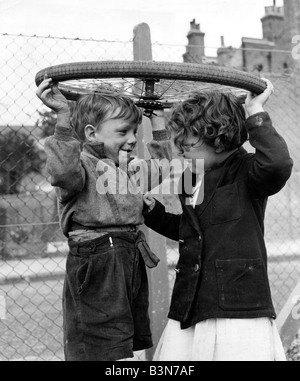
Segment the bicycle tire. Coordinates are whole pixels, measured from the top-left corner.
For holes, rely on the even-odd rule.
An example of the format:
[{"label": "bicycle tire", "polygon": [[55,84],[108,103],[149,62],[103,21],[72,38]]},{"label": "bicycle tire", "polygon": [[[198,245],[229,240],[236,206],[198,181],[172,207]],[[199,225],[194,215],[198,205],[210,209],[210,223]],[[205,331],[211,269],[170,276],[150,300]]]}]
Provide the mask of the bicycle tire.
[{"label": "bicycle tire", "polygon": [[257,94],[262,93],[266,88],[266,82],[253,74],[242,71],[213,64],[178,63],[174,62],[140,61],[87,61],[85,62],[76,62],[57,65],[40,70],[36,75],[35,82],[37,86],[42,82],[46,74],[53,79],[54,82],[62,82],[70,80],[76,80],[98,78],[126,78],[149,79],[162,80],[160,79],[172,80],[202,82],[221,85],[245,90]]}]

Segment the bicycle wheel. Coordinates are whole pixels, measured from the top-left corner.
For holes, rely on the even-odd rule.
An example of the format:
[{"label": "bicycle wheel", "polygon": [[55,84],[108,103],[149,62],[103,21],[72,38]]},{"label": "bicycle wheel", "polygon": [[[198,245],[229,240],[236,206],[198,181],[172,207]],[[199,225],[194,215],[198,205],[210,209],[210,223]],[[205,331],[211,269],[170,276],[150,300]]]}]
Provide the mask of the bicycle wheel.
[{"label": "bicycle wheel", "polygon": [[149,110],[160,106],[164,108],[170,107],[176,102],[183,100],[193,91],[209,91],[218,90],[224,92],[232,92],[244,99],[248,90],[258,95],[266,89],[266,82],[252,74],[241,71],[212,64],[201,64],[147,61],[88,61],[82,62],[68,63],[49,67],[39,71],[36,75],[35,81],[37,86],[41,83],[46,74],[58,83],[59,88],[68,100],[75,100],[81,95],[96,92],[107,94],[121,93],[132,97],[139,106]]}]

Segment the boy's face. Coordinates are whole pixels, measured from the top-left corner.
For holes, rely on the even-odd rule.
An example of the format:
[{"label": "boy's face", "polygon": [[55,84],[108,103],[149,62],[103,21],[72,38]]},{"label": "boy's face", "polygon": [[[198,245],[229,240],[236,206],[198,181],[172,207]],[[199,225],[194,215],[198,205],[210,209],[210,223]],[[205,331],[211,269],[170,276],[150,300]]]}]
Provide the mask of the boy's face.
[{"label": "boy's face", "polygon": [[134,124],[128,120],[120,119],[110,119],[101,124],[101,126],[95,130],[94,137],[95,141],[104,143],[105,151],[107,158],[114,160],[115,164],[119,164],[119,159],[122,158],[122,161],[128,161],[136,145],[137,141],[136,137],[138,128],[138,124]]}]

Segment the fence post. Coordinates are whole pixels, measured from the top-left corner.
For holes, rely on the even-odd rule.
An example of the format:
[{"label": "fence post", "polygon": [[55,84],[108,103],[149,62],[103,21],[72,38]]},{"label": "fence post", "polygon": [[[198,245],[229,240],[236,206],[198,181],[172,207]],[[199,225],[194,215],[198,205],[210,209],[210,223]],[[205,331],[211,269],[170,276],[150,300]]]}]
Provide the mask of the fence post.
[{"label": "fence post", "polygon": [[[160,259],[159,265],[154,269],[148,271],[150,290],[150,307],[149,311],[150,315],[153,340],[154,346],[146,352],[146,359],[151,361],[155,350],[166,323],[169,305],[169,292],[168,269],[166,251],[166,239],[160,235],[149,229],[144,225],[142,228],[146,236],[148,242],[151,248]],[[150,30],[149,26],[145,23],[141,23],[134,27],[133,50],[134,60],[138,61],[143,60],[152,61],[152,50]],[[145,117],[142,125],[139,131],[137,149],[139,158],[149,159],[149,154],[145,147],[145,142],[150,141],[152,137],[150,121]],[[161,198],[156,196],[157,199]]]}]

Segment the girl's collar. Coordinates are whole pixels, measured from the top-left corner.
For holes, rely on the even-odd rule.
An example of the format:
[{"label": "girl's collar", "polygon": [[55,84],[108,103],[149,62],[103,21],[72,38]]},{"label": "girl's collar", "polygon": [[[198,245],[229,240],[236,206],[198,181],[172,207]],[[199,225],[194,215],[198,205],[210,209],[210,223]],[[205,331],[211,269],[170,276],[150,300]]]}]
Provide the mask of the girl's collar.
[{"label": "girl's collar", "polygon": [[234,157],[237,152],[242,152],[243,148],[241,147],[234,149],[224,160],[213,165],[212,167],[208,168],[204,171],[205,173],[205,174],[213,170],[215,170],[221,168],[225,166],[229,163],[230,163],[232,158]]}]

